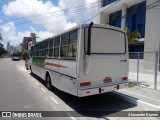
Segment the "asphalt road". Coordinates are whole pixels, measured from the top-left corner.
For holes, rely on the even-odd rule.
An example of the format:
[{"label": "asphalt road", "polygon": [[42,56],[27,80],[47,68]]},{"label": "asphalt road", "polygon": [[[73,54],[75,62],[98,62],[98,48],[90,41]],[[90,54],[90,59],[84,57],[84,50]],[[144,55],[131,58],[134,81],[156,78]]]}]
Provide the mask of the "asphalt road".
[{"label": "asphalt road", "polygon": [[[144,109],[142,108],[126,102],[120,99],[115,95],[112,92],[100,95],[93,96],[82,98],[78,98],[76,97],[60,91],[56,89],[53,91],[49,91],[45,88],[44,81],[36,76],[31,76],[29,71],[26,71],[24,65],[24,61],[12,61],[11,59],[7,58],[5,59],[0,59],[0,111],[76,111],[78,113],[84,117],[73,117],[69,114],[72,112],[69,112],[67,115],[70,117],[65,117],[62,119],[72,120],[81,119],[81,120],[96,119],[108,119],[107,115],[117,113],[120,111],[143,111]],[[96,112],[88,112],[86,113],[82,111],[111,111],[108,113],[104,113],[99,114]],[[63,118],[56,117],[58,118],[48,118],[49,119],[61,119]],[[117,119],[115,118],[108,118],[111,119]],[[125,118],[122,118],[118,120],[124,119]],[[130,119],[131,118],[127,118],[125,119]],[[47,118],[43,118],[43,119],[47,119]]]}]

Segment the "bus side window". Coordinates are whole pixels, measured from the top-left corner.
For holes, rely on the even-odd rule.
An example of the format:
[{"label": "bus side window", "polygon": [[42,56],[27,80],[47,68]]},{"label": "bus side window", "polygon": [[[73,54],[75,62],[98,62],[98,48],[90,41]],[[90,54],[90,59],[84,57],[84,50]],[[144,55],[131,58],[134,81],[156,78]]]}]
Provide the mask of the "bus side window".
[{"label": "bus side window", "polygon": [[77,51],[77,42],[78,36],[77,38],[78,34],[78,30],[76,30],[70,33],[70,38],[69,51],[69,57],[76,57]]},{"label": "bus side window", "polygon": [[53,42],[54,38],[52,38],[51,40],[50,38],[49,45],[49,57],[53,57]]},{"label": "bus side window", "polygon": [[75,59],[76,58],[77,48],[77,35],[78,33],[77,32],[79,31],[75,30],[74,31],[67,33],[63,34],[61,37],[61,58],[64,59]]},{"label": "bus side window", "polygon": [[54,57],[57,58],[59,57],[59,53],[60,41],[60,36],[59,36],[55,38],[54,43]]}]

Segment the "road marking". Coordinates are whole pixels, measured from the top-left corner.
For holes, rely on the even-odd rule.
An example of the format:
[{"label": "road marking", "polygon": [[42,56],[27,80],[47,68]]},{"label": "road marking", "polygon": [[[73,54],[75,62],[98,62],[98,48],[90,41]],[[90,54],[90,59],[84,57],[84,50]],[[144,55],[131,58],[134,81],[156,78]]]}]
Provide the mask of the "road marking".
[{"label": "road marking", "polygon": [[57,104],[59,104],[59,102],[52,97],[49,98]]},{"label": "road marking", "polygon": [[35,89],[36,87],[37,89],[37,86],[33,85]]},{"label": "road marking", "polygon": [[44,92],[48,92],[43,88],[40,89]]},{"label": "road marking", "polygon": [[37,85],[39,86],[40,85],[37,81],[36,84]]},{"label": "road marking", "polygon": [[141,95],[131,92],[125,90],[121,90],[125,92],[126,92],[137,95],[138,96],[144,97],[148,99],[152,99],[152,100],[160,102],[160,100],[159,100],[152,98]]},{"label": "road marking", "polygon": [[74,116],[73,118],[71,114],[67,112],[66,114],[73,120],[77,120],[76,119]]}]

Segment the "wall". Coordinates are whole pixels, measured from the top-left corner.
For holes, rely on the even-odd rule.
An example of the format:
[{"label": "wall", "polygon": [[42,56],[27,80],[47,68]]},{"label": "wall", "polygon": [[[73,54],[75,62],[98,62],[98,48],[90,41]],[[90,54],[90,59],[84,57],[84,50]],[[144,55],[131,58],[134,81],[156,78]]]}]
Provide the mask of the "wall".
[{"label": "wall", "polygon": [[[145,45],[144,50],[145,52],[152,51],[158,51],[159,53],[160,49],[160,9],[157,9],[153,8],[155,9],[150,9],[146,11],[146,22],[145,37]],[[155,61],[156,60],[152,58],[155,58],[155,55],[151,54],[153,55],[147,55],[147,54],[144,56],[145,62],[149,62],[154,63]],[[151,4],[152,3],[158,1],[156,0],[147,0],[147,5]]]}]

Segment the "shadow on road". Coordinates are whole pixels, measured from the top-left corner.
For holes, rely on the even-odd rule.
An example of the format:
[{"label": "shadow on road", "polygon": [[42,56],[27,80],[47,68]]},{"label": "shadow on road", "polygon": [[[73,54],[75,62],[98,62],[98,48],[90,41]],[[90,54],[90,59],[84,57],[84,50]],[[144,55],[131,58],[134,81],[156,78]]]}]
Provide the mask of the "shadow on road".
[{"label": "shadow on road", "polygon": [[[69,94],[61,91],[55,88],[53,88],[55,89],[51,92],[56,95],[62,100],[79,114],[86,117],[90,117],[105,118],[105,116],[111,115],[121,111],[124,110],[135,107],[135,105],[128,103],[118,98],[114,93],[110,92],[103,94],[86,97],[80,98]],[[45,81],[37,76],[36,75],[32,75],[33,77],[45,86]]]}]

